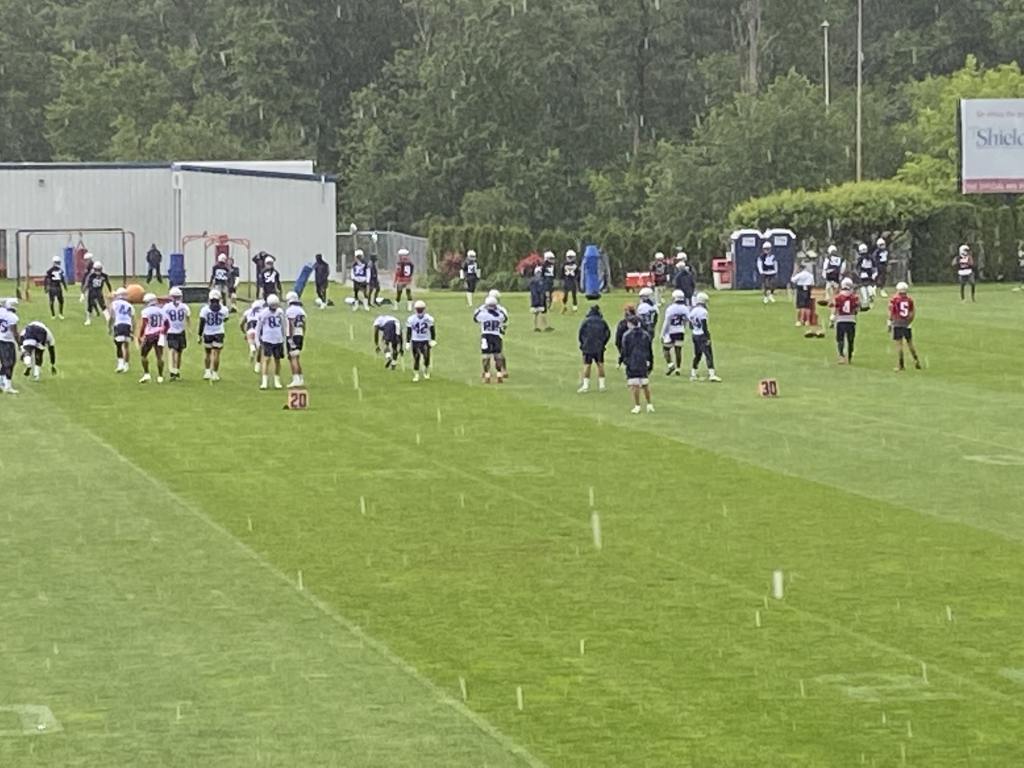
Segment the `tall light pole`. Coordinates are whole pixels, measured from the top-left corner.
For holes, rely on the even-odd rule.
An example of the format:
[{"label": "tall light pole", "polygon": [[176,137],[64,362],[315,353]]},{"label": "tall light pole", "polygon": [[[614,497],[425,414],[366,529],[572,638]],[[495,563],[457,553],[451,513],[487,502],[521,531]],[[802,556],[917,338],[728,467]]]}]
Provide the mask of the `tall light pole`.
[{"label": "tall light pole", "polygon": [[824,58],[824,90],[825,108],[826,116],[829,112],[830,108],[830,66],[829,43],[829,34],[830,24],[826,19],[820,26],[823,32]]},{"label": "tall light pole", "polygon": [[862,150],[862,132],[863,113],[862,108],[863,74],[863,0],[858,0],[857,58],[856,119],[856,181],[860,182],[862,178],[863,165]]}]

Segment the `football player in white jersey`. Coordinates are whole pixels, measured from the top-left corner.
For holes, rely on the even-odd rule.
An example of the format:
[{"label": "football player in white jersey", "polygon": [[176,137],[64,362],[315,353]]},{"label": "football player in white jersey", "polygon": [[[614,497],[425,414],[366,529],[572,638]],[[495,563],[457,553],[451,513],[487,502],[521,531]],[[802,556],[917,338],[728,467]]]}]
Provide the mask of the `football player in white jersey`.
[{"label": "football player in white jersey", "polygon": [[266,299],[266,305],[259,317],[257,328],[257,333],[262,349],[262,375],[260,389],[264,390],[268,389],[269,373],[272,361],[274,372],[273,384],[275,389],[283,388],[280,377],[281,361],[284,357],[286,313],[280,306],[279,297],[275,294],[270,294]]},{"label": "football player in white jersey", "polygon": [[123,287],[119,287],[114,293],[115,298],[111,304],[108,319],[108,326],[113,337],[117,358],[116,373],[126,373],[129,369],[130,347],[133,340],[134,308],[130,302],[126,300],[127,290]]},{"label": "football player in white jersey", "polygon": [[664,318],[661,330],[663,352],[667,366],[666,376],[674,375],[681,376],[683,347],[685,339],[685,330],[689,317],[689,309],[685,292],[677,289],[672,294],[673,302],[666,307]]},{"label": "football player in white jersey", "polygon": [[292,291],[286,295],[287,306],[285,312],[287,331],[287,343],[289,359],[292,375],[292,379],[288,386],[289,388],[300,387],[304,386],[304,375],[302,369],[300,357],[304,346],[304,337],[306,329],[307,316],[297,292]]},{"label": "football player in white jersey", "polygon": [[17,395],[18,391],[14,389],[12,381],[13,374],[17,359],[18,325],[19,319],[16,313],[18,302],[17,298],[11,298],[4,301],[0,308],[0,391],[6,394]]},{"label": "football player in white jersey", "polygon": [[421,300],[414,302],[414,312],[407,320],[406,340],[411,346],[414,364],[414,374],[413,381],[417,383],[420,379],[421,362],[423,369],[423,379],[430,380],[431,351],[436,345],[436,330],[433,317],[426,313],[426,304]]},{"label": "football player in white jersey", "polygon": [[715,365],[708,319],[707,305],[710,297],[705,293],[700,291],[694,298],[694,305],[689,314],[689,320],[694,351],[690,381],[698,381],[698,368],[703,358],[706,363],[709,382],[722,382],[715,372]]},{"label": "football player in white jersey", "polygon": [[181,380],[181,360],[183,351],[187,348],[187,334],[190,321],[190,308],[182,301],[183,295],[180,288],[175,287],[170,290],[169,294],[171,301],[162,308],[165,319],[166,344],[170,354],[170,358],[168,368],[170,381]]},{"label": "football player in white jersey", "polygon": [[260,374],[262,357],[257,332],[259,317],[265,306],[265,301],[257,298],[242,315],[240,327],[245,337],[249,347],[249,360],[253,367],[254,373]]},{"label": "football player in white jersey", "polygon": [[224,345],[226,324],[229,318],[229,309],[222,303],[222,293],[217,289],[209,291],[208,303],[201,308],[199,315],[199,341],[204,345],[204,369],[203,380],[220,381],[219,371],[221,352]]},{"label": "football player in white jersey", "polygon": [[382,350],[381,343],[382,338],[384,343],[385,368],[393,370],[397,365],[397,359],[401,356],[403,347],[399,320],[393,316],[385,314],[377,317],[373,324],[375,349],[379,354]]},{"label": "football player in white jersey", "polygon": [[157,363],[157,384],[163,384],[164,362],[164,347],[166,343],[166,318],[162,309],[159,305],[155,294],[147,293],[143,298],[144,307],[140,314],[140,325],[138,331],[138,341],[143,375],[138,382],[142,384],[150,382],[152,378],[150,373],[149,358],[150,352],[154,352]]},{"label": "football player in white jersey", "polygon": [[482,365],[483,371],[482,376],[484,383],[491,384],[491,365],[493,364],[498,384],[503,383],[505,376],[503,337],[508,318],[501,309],[497,299],[490,295],[485,299],[484,305],[477,309],[472,319],[480,325],[481,339]]},{"label": "football player in white jersey", "polygon": [[25,376],[32,375],[33,381],[40,381],[40,368],[43,362],[43,354],[45,349],[49,352],[51,374],[56,375],[56,350],[55,339],[50,329],[41,322],[35,321],[28,324],[21,332],[21,345],[25,370]]}]

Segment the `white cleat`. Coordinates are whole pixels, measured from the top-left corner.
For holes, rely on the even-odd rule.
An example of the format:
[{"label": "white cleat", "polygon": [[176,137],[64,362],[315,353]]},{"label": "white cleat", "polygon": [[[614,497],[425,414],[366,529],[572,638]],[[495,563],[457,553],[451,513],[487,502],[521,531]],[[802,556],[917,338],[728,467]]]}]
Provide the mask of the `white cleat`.
[{"label": "white cleat", "polygon": [[257,363],[253,365],[253,369],[254,373],[259,374],[261,371],[261,367],[259,363]]},{"label": "white cleat", "polygon": [[84,322],[85,327],[86,326],[90,326],[91,324],[91,318],[89,318],[87,317]]},{"label": "white cleat", "polygon": [[163,384],[164,382],[164,377],[162,376],[158,376],[156,380],[157,384]]},{"label": "white cleat", "polygon": [[632,407],[631,412],[633,414],[640,414],[642,410],[640,406],[639,405]]},{"label": "white cleat", "polygon": [[577,389],[577,393],[582,394],[588,393],[589,391],[589,386],[582,386]]},{"label": "white cleat", "polygon": [[18,390],[14,389],[13,387],[8,385],[7,387],[3,389],[3,393],[9,395],[17,395],[19,394]]},{"label": "white cleat", "polygon": [[412,379],[414,383],[418,383],[420,380],[420,374],[418,373],[414,373],[413,379]]},{"label": "white cleat", "polygon": [[649,413],[654,413],[655,411],[653,404],[647,404],[646,407],[646,412]]},{"label": "white cleat", "polygon": [[298,379],[293,378],[287,386],[290,389],[299,387],[303,385]]},{"label": "white cleat", "polygon": [[425,371],[423,375],[424,380],[430,380],[431,375],[429,371]]},{"label": "white cleat", "polygon": [[139,379],[139,383],[142,384],[149,383],[152,379],[151,380],[151,375],[149,373],[146,373]]},{"label": "white cleat", "polygon": [[261,385],[259,387],[260,390],[264,391],[268,389],[268,385],[265,383],[261,383]]},{"label": "white cleat", "polygon": [[766,306],[769,302],[768,296],[764,296],[763,298],[763,302]]},{"label": "white cleat", "polygon": [[65,318],[62,314],[58,314],[58,318],[60,321],[64,321],[65,319]]},{"label": "white cleat", "polygon": [[722,382],[722,379],[716,375],[712,374],[713,375],[709,375],[708,380],[710,382]]},{"label": "white cleat", "polygon": [[607,386],[604,384],[600,384],[598,388],[598,392],[603,392],[607,391]]},{"label": "white cleat", "polygon": [[279,390],[283,388],[283,386],[279,378],[275,377],[273,385],[275,389]]},{"label": "white cleat", "polygon": [[691,382],[695,382],[699,381],[699,376],[695,373],[691,373],[689,379]]},{"label": "white cleat", "polygon": [[210,380],[214,382],[218,382],[221,381],[221,378],[217,372],[213,372],[212,374],[211,372]]}]

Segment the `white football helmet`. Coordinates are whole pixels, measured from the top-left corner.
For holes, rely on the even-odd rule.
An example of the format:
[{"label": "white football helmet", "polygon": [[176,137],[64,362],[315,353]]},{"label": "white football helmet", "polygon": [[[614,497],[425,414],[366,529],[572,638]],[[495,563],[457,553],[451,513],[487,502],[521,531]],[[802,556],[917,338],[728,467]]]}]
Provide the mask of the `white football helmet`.
[{"label": "white football helmet", "polygon": [[902,281],[897,283],[896,288],[897,292],[903,294],[909,292],[909,285],[905,282]]},{"label": "white football helmet", "polygon": [[209,291],[208,298],[209,301],[219,301],[222,299],[222,295],[220,291],[216,289]]},{"label": "white football helmet", "polygon": [[117,288],[114,293],[116,297],[120,298],[127,295],[127,289],[123,286]]},{"label": "white football helmet", "polygon": [[659,251],[654,254],[654,260],[659,261],[661,261],[665,259],[664,253]]},{"label": "white football helmet", "polygon": [[967,244],[962,244],[959,249],[959,254],[962,256],[970,253],[970,248]]},{"label": "white football helmet", "polygon": [[218,257],[218,263],[225,263],[227,260],[227,255],[222,253]]},{"label": "white football helmet", "polygon": [[354,252],[354,257],[357,258],[361,258],[365,255],[363,250],[361,249],[356,249]]},{"label": "white football helmet", "polygon": [[468,250],[466,255],[468,259],[475,259],[477,256],[475,250]]},{"label": "white football helmet", "polygon": [[409,250],[405,248],[400,248],[397,252],[398,257],[406,257],[410,255],[410,254]]},{"label": "white football helmet", "polygon": [[642,298],[652,297],[654,294],[653,290],[649,287],[645,287],[640,290],[638,295]]},{"label": "white football helmet", "polygon": [[868,248],[867,244],[863,243],[861,243],[858,247],[858,253],[863,255],[868,253]]},{"label": "white football helmet", "polygon": [[266,299],[266,306],[272,308],[279,306],[280,301],[279,297],[275,294],[270,294]]},{"label": "white football helmet", "polygon": [[566,251],[565,258],[570,260],[574,259],[578,256],[577,255],[575,251],[571,249],[570,249]]},{"label": "white football helmet", "polygon": [[501,295],[499,290],[495,289],[491,289],[488,293],[488,297],[492,297],[496,299],[496,300],[500,300]]},{"label": "white football helmet", "polygon": [[92,269],[95,271],[102,271],[103,267],[102,268],[102,263],[99,261],[94,261],[92,265]]},{"label": "white football helmet", "polygon": [[152,293],[146,293],[143,297],[143,303],[149,305],[147,304],[156,303],[157,299],[156,295]]},{"label": "white football helmet", "polygon": [[684,263],[688,261],[688,256],[685,252],[681,251],[676,254],[676,261],[679,262],[684,262]]},{"label": "white football helmet", "polygon": [[549,250],[544,253],[543,257],[546,261],[555,259],[555,253]]},{"label": "white football helmet", "polygon": [[299,295],[295,291],[291,291],[286,294],[286,302],[290,303],[299,302]]},{"label": "white football helmet", "polygon": [[887,244],[886,245],[886,240],[883,238],[879,238],[876,243],[877,248],[885,248]]},{"label": "white football helmet", "polygon": [[58,256],[54,256],[52,260],[54,264],[60,264],[62,258]]},{"label": "white football helmet", "polygon": [[178,286],[170,289],[169,296],[174,299],[180,299],[183,295],[181,290]]},{"label": "white football helmet", "polygon": [[675,302],[680,302],[685,301],[685,293],[681,290],[673,290],[672,297]]},{"label": "white football helmet", "polygon": [[709,297],[707,293],[704,292],[700,292],[695,295],[694,300],[696,304],[705,305],[709,302]]},{"label": "white football helmet", "polygon": [[253,301],[251,306],[255,309],[262,309],[266,304],[262,299],[258,299]]},{"label": "white football helmet", "polygon": [[485,299],[484,305],[488,307],[497,307],[498,301],[495,296],[488,295]]},{"label": "white football helmet", "polygon": [[853,288],[854,286],[853,280],[848,277],[842,280],[840,285],[842,289],[849,290]]},{"label": "white football helmet", "polygon": [[834,245],[830,245],[829,247],[828,245],[827,253],[830,255],[834,255],[838,253],[838,248]]}]

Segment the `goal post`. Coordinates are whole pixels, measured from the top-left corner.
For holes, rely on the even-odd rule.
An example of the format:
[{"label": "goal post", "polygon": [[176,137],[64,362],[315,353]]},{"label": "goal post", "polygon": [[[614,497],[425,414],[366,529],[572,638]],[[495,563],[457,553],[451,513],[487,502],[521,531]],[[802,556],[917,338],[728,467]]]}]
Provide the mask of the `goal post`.
[{"label": "goal post", "polygon": [[[29,228],[15,230],[15,279],[16,291],[20,298],[30,300],[32,288],[41,285],[47,269],[52,265],[54,256],[61,257],[61,265],[69,282],[80,280],[82,276],[79,272],[82,253],[89,251],[105,265],[107,273],[120,278],[126,286],[129,277],[136,277],[136,237],[134,232],[120,227],[74,227],[70,228]],[[72,249],[73,257],[69,265],[62,256],[68,248]]]}]

